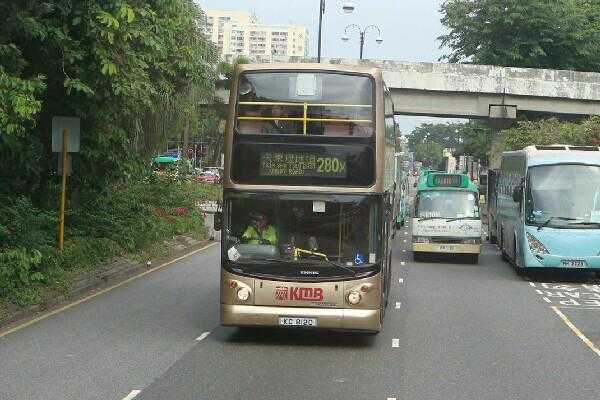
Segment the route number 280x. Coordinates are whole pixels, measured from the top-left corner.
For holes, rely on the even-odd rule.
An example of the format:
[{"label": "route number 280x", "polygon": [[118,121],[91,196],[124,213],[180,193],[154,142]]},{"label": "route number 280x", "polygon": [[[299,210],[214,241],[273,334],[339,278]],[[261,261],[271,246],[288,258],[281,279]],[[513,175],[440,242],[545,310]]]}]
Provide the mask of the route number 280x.
[{"label": "route number 280x", "polygon": [[346,170],[346,162],[333,157],[318,157],[317,160],[318,165],[317,172],[326,173],[344,173]]}]

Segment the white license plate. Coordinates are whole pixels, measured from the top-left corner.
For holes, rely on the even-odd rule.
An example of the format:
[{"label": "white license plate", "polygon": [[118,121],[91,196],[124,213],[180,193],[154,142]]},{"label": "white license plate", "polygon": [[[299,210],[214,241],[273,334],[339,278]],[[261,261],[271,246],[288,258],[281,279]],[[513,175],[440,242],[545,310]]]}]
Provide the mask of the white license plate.
[{"label": "white license plate", "polygon": [[317,327],[317,318],[289,317],[279,317],[279,326],[290,326],[313,327]]},{"label": "white license plate", "polygon": [[561,265],[562,267],[579,268],[583,268],[587,267],[586,261],[582,260],[563,260],[561,261]]},{"label": "white license plate", "polygon": [[442,251],[450,252],[455,250],[455,246],[451,245],[439,245],[439,250]]}]

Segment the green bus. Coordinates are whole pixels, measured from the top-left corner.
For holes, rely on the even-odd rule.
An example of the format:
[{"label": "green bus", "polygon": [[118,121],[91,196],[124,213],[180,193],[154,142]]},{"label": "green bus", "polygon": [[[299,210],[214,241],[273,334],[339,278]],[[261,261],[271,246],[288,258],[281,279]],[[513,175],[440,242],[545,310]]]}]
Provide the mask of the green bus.
[{"label": "green bus", "polygon": [[478,187],[464,174],[452,174],[437,172],[430,172],[420,175],[417,190],[412,228],[413,234],[412,249],[416,260],[422,259],[429,253],[447,253],[467,255],[472,263],[477,263],[481,248],[482,228],[479,207],[479,194]]}]

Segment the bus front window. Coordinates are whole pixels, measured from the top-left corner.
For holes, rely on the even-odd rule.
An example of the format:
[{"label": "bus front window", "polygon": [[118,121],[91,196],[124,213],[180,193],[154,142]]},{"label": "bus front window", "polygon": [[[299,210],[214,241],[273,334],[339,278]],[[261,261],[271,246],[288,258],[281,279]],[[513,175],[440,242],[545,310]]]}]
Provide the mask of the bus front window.
[{"label": "bus front window", "polygon": [[244,134],[278,134],[342,136],[371,136],[373,132],[374,103],[373,98],[373,84],[371,78],[365,76],[334,73],[300,72],[254,72],[241,75],[238,86],[238,100],[236,114],[236,127],[238,132]]},{"label": "bus front window", "polygon": [[600,223],[600,166],[565,164],[532,167],[529,171],[526,199],[526,208],[527,222],[533,225],[544,224],[544,226],[551,226],[569,228],[576,228],[597,227]]},{"label": "bus front window", "polygon": [[227,206],[230,212],[224,237],[228,260],[240,263],[257,262],[289,261],[288,265],[292,268],[295,262],[311,265],[329,265],[333,263],[346,267],[360,267],[375,263],[379,260],[378,203],[375,198],[364,196],[326,196],[322,199],[317,200],[294,194],[283,194],[266,197],[249,195],[235,197],[228,200]]},{"label": "bus front window", "polygon": [[416,206],[415,215],[419,219],[434,218],[457,219],[478,218],[479,214],[476,195],[471,192],[455,191],[430,190],[419,193]]}]

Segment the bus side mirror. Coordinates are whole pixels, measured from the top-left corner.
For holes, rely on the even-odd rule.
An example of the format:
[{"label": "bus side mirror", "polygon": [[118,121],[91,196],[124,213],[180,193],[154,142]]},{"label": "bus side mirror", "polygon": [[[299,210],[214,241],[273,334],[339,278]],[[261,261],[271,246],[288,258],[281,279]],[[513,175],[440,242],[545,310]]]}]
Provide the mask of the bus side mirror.
[{"label": "bus side mirror", "polygon": [[223,213],[221,212],[216,212],[214,215],[213,224],[213,228],[215,231],[219,231],[222,229],[223,223]]},{"label": "bus side mirror", "polygon": [[479,200],[479,204],[486,204],[486,196],[484,195],[480,195]]},{"label": "bus side mirror", "polygon": [[515,187],[513,191],[512,197],[514,202],[519,203],[520,203],[522,199],[523,188],[520,184],[519,186]]}]

